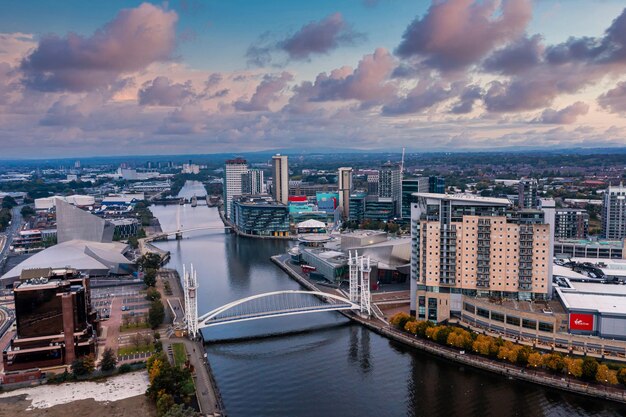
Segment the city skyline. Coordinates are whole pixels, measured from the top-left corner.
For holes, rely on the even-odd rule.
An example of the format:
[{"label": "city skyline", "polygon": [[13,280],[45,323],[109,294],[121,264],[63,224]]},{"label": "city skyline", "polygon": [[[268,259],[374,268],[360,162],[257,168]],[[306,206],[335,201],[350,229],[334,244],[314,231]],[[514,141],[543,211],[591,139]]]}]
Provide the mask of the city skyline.
[{"label": "city skyline", "polygon": [[[406,149],[410,151],[525,149],[569,147],[617,147],[626,145],[626,81],[622,75],[626,66],[626,11],[620,1],[488,1],[456,0],[428,2],[376,1],[358,2],[273,3],[175,1],[167,3],[115,2],[38,2],[37,7],[22,3],[8,4],[0,20],[0,136],[3,158],[244,152],[277,149],[336,149],[342,147],[360,150]],[[571,21],[584,22],[572,28]]]}]

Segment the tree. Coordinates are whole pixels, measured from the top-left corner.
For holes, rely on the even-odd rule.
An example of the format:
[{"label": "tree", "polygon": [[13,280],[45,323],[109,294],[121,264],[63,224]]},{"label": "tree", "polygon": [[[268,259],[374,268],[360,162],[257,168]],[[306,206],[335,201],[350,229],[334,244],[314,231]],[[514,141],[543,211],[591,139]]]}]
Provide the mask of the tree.
[{"label": "tree", "polygon": [[30,206],[26,205],[24,206],[23,206],[20,212],[21,212],[22,217],[27,218],[29,218],[35,215],[36,213],[34,209]]},{"label": "tree", "polygon": [[197,417],[201,415],[194,410],[181,404],[175,404],[169,409],[167,413],[162,416],[165,417]]},{"label": "tree", "polygon": [[407,322],[410,321],[416,321],[415,317],[403,312],[399,312],[401,313],[397,313],[390,318],[390,324],[400,329],[404,329]]},{"label": "tree", "polygon": [[109,347],[104,350],[102,359],[100,363],[100,369],[105,372],[114,370],[117,364],[117,359],[114,353],[112,348]]},{"label": "tree", "polygon": [[595,378],[597,382],[610,384],[613,385],[618,383],[617,372],[609,369],[607,365],[603,364],[599,364],[597,368],[596,376]]},{"label": "tree", "polygon": [[583,369],[583,360],[581,359],[576,359],[567,357],[565,360],[567,373],[579,379],[582,375]]},{"label": "tree", "polygon": [[173,397],[171,395],[164,392],[158,394],[156,403],[157,411],[157,416],[161,417],[165,415],[175,404]]},{"label": "tree", "polygon": [[541,367],[542,365],[542,356],[540,353],[534,352],[528,355],[528,366],[534,368]]},{"label": "tree", "polygon": [[146,294],[146,299],[150,301],[161,299],[161,295],[159,291],[155,288],[153,287],[149,287]]},{"label": "tree", "polygon": [[618,380],[621,384],[626,386],[626,367],[621,367],[623,368],[620,368],[616,375]]},{"label": "tree", "polygon": [[150,325],[152,329],[156,329],[163,321],[165,317],[164,304],[159,300],[154,300],[151,304],[148,314],[148,320]]},{"label": "tree", "polygon": [[152,268],[147,268],[144,273],[144,275],[143,280],[145,285],[149,287],[153,287],[157,284],[156,283],[157,270]]},{"label": "tree", "polygon": [[543,356],[543,363],[546,368],[554,372],[561,372],[565,367],[565,363],[561,354],[557,353],[551,353]]},{"label": "tree", "polygon": [[587,357],[583,360],[582,367],[582,377],[587,380],[595,380],[597,371],[599,366],[598,362],[595,358]]},{"label": "tree", "polygon": [[8,195],[6,195],[2,200],[2,202],[1,207],[7,209],[11,209],[17,205],[17,203],[14,198]]},{"label": "tree", "polygon": [[77,377],[91,374],[95,369],[95,357],[91,354],[76,359],[71,365],[73,376]]},{"label": "tree", "polygon": [[154,253],[149,253],[142,256],[138,262],[138,263],[144,270],[151,269],[155,269],[155,270],[159,268],[161,264],[161,258],[158,254]]}]

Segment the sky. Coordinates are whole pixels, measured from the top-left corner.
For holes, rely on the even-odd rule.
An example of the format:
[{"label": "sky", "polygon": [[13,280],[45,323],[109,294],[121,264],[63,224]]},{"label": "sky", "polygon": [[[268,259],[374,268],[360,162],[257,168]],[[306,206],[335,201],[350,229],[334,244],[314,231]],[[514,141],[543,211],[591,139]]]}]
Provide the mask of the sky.
[{"label": "sky", "polygon": [[300,151],[378,150],[415,152],[513,149],[626,147],[626,9],[623,0],[384,0],[248,1],[182,0],[161,2],[64,0],[4,0],[0,17],[0,159],[122,155],[226,153],[278,149]]}]

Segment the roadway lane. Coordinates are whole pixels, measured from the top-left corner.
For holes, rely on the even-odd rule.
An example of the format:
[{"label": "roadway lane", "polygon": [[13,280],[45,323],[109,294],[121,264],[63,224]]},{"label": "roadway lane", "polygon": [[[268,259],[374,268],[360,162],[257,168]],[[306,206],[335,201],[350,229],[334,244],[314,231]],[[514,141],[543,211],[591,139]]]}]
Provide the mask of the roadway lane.
[{"label": "roadway lane", "polygon": [[0,266],[3,265],[9,252],[9,248],[11,245],[14,237],[20,229],[22,221],[21,210],[23,206],[19,205],[12,209],[12,217],[11,224],[7,228],[2,236],[5,239],[0,238],[0,243],[3,243],[0,246]]}]

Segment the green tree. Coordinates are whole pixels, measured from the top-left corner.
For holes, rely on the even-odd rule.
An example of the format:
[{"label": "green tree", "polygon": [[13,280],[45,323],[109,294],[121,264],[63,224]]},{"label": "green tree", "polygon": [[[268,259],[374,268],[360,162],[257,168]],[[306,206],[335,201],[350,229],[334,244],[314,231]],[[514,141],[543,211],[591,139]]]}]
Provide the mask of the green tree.
[{"label": "green tree", "polygon": [[181,404],[175,404],[169,409],[167,413],[162,416],[164,417],[198,417],[201,415],[194,410]]},{"label": "green tree", "polygon": [[95,369],[95,357],[91,354],[76,359],[71,366],[73,375],[76,377],[92,374]]},{"label": "green tree", "polygon": [[625,386],[626,386],[626,367],[621,367],[617,373],[617,378],[619,382],[620,383]]},{"label": "green tree", "polygon": [[100,369],[103,371],[111,371],[115,369],[117,364],[117,359],[112,348],[108,347],[109,348],[105,348],[100,365]]},{"label": "green tree", "polygon": [[148,314],[148,321],[152,329],[156,329],[163,321],[165,317],[164,305],[160,300],[156,300],[151,303]]},{"label": "green tree", "polygon": [[152,301],[161,299],[161,295],[159,291],[155,288],[153,287],[149,287],[146,294],[146,299],[150,301]]},{"label": "green tree", "polygon": [[156,283],[157,270],[152,268],[147,268],[144,273],[143,280],[145,285],[149,287],[153,287],[157,284]]},{"label": "green tree", "polygon": [[164,416],[175,404],[173,397],[171,395],[164,392],[157,395],[156,408],[157,406],[157,416],[160,417]]},{"label": "green tree", "polygon": [[11,209],[17,205],[17,204],[14,198],[10,196],[6,195],[2,200],[2,202],[1,207],[7,209]]},{"label": "green tree", "polygon": [[28,205],[24,205],[20,211],[22,216],[23,217],[27,219],[35,215],[36,213],[34,209],[30,206]]},{"label": "green tree", "polygon": [[595,380],[597,372],[599,366],[598,362],[595,358],[587,357],[583,360],[582,367],[582,377],[587,380]]}]

